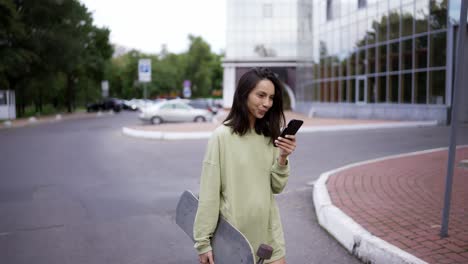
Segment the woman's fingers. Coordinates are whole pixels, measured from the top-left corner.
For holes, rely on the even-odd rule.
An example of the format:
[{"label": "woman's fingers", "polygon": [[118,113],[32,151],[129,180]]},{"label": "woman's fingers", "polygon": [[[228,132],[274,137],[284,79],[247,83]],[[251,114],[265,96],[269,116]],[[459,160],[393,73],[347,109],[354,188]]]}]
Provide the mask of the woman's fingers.
[{"label": "woman's fingers", "polygon": [[214,260],[213,256],[212,251],[208,251],[210,252],[207,252],[203,254],[199,255],[199,258],[200,264],[214,264]]},{"label": "woman's fingers", "polygon": [[294,151],[295,147],[289,144],[287,144],[283,142],[278,141],[278,143],[276,144],[280,149],[280,155],[284,156],[287,155],[291,154]]},{"label": "woman's fingers", "polygon": [[285,138],[281,137],[278,137],[276,141],[275,139],[275,143],[277,146],[281,146],[287,149],[289,149],[294,150],[296,146],[296,142],[295,136],[291,135],[286,135],[286,137]]}]

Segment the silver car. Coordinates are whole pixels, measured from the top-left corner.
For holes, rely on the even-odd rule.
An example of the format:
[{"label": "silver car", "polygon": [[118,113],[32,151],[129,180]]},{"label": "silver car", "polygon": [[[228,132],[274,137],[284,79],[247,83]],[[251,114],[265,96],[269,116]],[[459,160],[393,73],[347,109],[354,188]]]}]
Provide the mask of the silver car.
[{"label": "silver car", "polygon": [[184,100],[175,99],[157,103],[151,106],[146,107],[140,110],[139,118],[144,121],[148,121],[154,124],[160,124],[164,122],[203,122],[212,121],[213,115],[210,111],[202,109],[196,109],[187,104]]}]

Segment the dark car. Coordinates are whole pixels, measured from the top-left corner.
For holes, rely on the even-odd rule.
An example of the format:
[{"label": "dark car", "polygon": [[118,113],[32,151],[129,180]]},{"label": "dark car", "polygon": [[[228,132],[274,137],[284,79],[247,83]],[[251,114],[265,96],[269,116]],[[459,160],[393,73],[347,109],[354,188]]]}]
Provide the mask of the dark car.
[{"label": "dark car", "polygon": [[188,102],[189,105],[195,108],[200,109],[205,109],[209,111],[213,114],[217,114],[218,110],[219,110],[217,106],[213,103],[213,100],[209,99],[205,99],[199,98],[201,99],[193,99]]},{"label": "dark car", "polygon": [[99,102],[93,103],[87,105],[87,112],[107,111],[112,110],[115,112],[119,112],[121,111],[123,107],[123,103],[119,99],[113,98],[106,98]]}]

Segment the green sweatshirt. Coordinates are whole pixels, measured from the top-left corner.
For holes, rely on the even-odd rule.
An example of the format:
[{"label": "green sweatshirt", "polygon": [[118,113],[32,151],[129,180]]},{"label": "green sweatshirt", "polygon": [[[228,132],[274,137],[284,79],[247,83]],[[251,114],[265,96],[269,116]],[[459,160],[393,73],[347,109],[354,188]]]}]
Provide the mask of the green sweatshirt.
[{"label": "green sweatshirt", "polygon": [[279,150],[269,142],[270,138],[257,134],[253,130],[242,136],[232,133],[229,127],[222,125],[215,130],[208,144],[203,163],[199,196],[199,204],[194,226],[195,247],[200,255],[211,250],[210,240],[215,230],[220,213],[233,225],[245,235],[251,244],[255,253],[261,243],[271,245],[274,250],[271,262],[285,256],[285,245],[279,211],[275,201],[274,194],[280,193],[285,187],[289,174],[289,165],[282,166],[277,161]]}]

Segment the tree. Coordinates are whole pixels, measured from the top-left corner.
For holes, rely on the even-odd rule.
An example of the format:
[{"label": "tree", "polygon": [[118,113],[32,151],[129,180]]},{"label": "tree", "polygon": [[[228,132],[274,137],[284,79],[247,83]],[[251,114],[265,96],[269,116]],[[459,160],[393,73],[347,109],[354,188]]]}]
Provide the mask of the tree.
[{"label": "tree", "polygon": [[187,53],[187,64],[185,74],[186,79],[191,80],[192,86],[192,92],[194,96],[209,96],[212,88],[212,74],[210,66],[214,59],[212,54],[210,48],[209,44],[204,41],[201,37],[196,37],[192,35],[189,35],[190,44],[189,49]]}]

